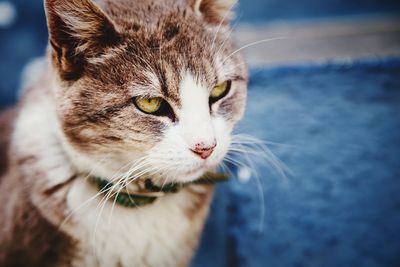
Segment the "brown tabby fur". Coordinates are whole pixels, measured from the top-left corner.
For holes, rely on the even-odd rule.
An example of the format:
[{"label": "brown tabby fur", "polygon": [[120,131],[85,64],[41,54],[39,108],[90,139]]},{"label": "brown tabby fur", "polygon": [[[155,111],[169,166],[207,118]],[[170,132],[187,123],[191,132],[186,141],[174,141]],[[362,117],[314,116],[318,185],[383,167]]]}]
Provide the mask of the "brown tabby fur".
[{"label": "brown tabby fur", "polygon": [[[159,93],[166,99],[174,111],[180,109],[179,82],[183,77],[179,70],[188,69],[204,84],[212,88],[219,81],[215,55],[228,56],[235,50],[229,39],[230,1],[218,0],[145,0],[141,1],[125,0],[105,0],[94,3],[87,0],[46,0],[45,4],[49,30],[49,65],[37,83],[27,90],[17,107],[1,114],[0,122],[0,267],[22,267],[71,266],[71,260],[76,253],[77,241],[59,229],[68,211],[66,198],[71,182],[82,173],[90,172],[73,160],[64,148],[64,141],[80,154],[96,161],[111,153],[110,166],[126,164],[130,148],[142,151],[148,150],[163,138],[163,129],[173,124],[179,117],[163,118],[142,115],[133,105],[131,86],[146,85],[154,83],[148,73],[154,74],[160,83]],[[247,76],[246,69],[240,56],[235,54],[225,63],[231,66],[229,78],[240,85],[235,93],[221,103],[217,112],[233,125],[243,114]],[[28,132],[22,132],[24,126],[17,122],[33,109],[42,107],[54,107],[54,114],[46,114],[57,118],[64,140],[56,130],[49,130],[49,139],[39,144],[30,138],[38,129],[31,128]],[[197,245],[213,189],[205,187],[205,191],[199,192],[190,188],[183,192],[191,197],[193,204],[184,211],[193,225],[193,236],[187,238],[187,245],[194,250]],[[51,183],[50,171],[67,166],[63,176],[57,177],[57,183]],[[55,166],[43,165],[44,159],[61,158]],[[190,256],[185,256],[178,266],[186,266],[190,261]],[[57,126],[49,122],[49,128]]]}]

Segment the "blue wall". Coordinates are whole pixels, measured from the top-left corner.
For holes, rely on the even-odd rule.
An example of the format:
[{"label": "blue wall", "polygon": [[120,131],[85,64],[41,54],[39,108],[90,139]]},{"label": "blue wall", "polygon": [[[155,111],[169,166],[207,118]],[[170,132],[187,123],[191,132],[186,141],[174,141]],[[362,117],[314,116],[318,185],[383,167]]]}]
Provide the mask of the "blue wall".
[{"label": "blue wall", "polygon": [[355,15],[384,14],[400,14],[400,1],[396,0],[301,0],[297,1],[283,0],[244,0],[240,2],[240,7],[238,10],[238,17],[241,21],[250,22],[262,22],[276,20],[288,20],[314,18]]},{"label": "blue wall", "polygon": [[[292,170],[287,179],[279,175],[261,157],[262,151],[248,157],[254,164],[249,182],[240,182],[235,167],[231,182],[220,185],[215,197],[213,208],[200,251],[192,267],[214,266],[220,267],[400,267],[400,193],[400,58],[315,66],[298,66],[252,70],[248,105],[246,115],[236,132],[250,134],[262,139],[277,142],[268,147]],[[251,166],[242,153],[235,158],[245,166]],[[260,187],[264,197],[260,196]]]},{"label": "blue wall", "polygon": [[[19,87],[19,82],[22,69],[27,62],[32,58],[40,56],[44,54],[47,41],[47,35],[46,22],[42,5],[42,1],[34,0],[14,0],[9,2],[15,7],[17,16],[15,21],[8,27],[0,27],[0,103],[0,108],[16,101],[17,91]],[[5,1],[0,1],[0,3]]]}]

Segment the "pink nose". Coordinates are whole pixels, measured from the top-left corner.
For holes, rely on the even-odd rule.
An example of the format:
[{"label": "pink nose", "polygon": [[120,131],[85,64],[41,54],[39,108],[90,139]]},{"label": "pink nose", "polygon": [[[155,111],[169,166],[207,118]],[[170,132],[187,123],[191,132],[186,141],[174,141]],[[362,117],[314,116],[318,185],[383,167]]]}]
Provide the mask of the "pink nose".
[{"label": "pink nose", "polygon": [[215,142],[212,146],[206,146],[203,144],[197,144],[194,149],[191,149],[191,151],[192,151],[203,159],[207,159],[213,152],[216,146]]}]

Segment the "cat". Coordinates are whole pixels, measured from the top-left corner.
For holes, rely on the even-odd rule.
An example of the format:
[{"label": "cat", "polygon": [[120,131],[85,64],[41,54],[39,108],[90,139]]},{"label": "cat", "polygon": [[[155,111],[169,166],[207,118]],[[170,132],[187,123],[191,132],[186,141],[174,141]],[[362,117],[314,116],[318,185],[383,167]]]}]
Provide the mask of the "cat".
[{"label": "cat", "polygon": [[[198,243],[213,193],[213,185],[196,183],[197,179],[207,172],[215,170],[229,150],[232,130],[243,115],[246,101],[248,76],[244,61],[232,43],[229,23],[233,15],[234,0],[44,0],[49,32],[47,64],[37,81],[26,89],[17,106],[2,114],[0,118],[0,266],[122,267],[135,266],[179,267],[189,265]],[[146,203],[136,207],[126,206],[128,199],[121,200],[119,196],[136,197],[130,191],[143,192]],[[171,194],[163,186],[170,188]]]}]

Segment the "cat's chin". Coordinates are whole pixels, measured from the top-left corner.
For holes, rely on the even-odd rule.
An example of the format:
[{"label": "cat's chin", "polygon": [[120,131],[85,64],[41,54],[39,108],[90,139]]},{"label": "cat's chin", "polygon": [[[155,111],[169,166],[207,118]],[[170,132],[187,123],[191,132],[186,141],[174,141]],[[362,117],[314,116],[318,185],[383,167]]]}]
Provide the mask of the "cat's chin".
[{"label": "cat's chin", "polygon": [[210,169],[204,166],[200,166],[202,167],[195,168],[191,170],[176,170],[174,173],[162,174],[158,177],[156,177],[156,180],[160,181],[165,184],[165,179],[164,175],[170,178],[168,178],[168,182],[177,183],[187,183],[192,182],[202,177],[206,172],[211,171]]},{"label": "cat's chin", "polygon": [[184,171],[180,176],[179,173],[176,177],[176,182],[183,182],[181,183],[191,182],[196,180],[200,178],[208,172],[212,172],[216,171],[217,167],[201,166],[201,167],[193,169],[193,170]]},{"label": "cat's chin", "polygon": [[198,179],[205,174],[206,170],[205,168],[198,168],[200,169],[196,169],[183,173],[181,177],[177,177],[177,179],[182,181],[183,182],[190,182],[195,180]]}]

